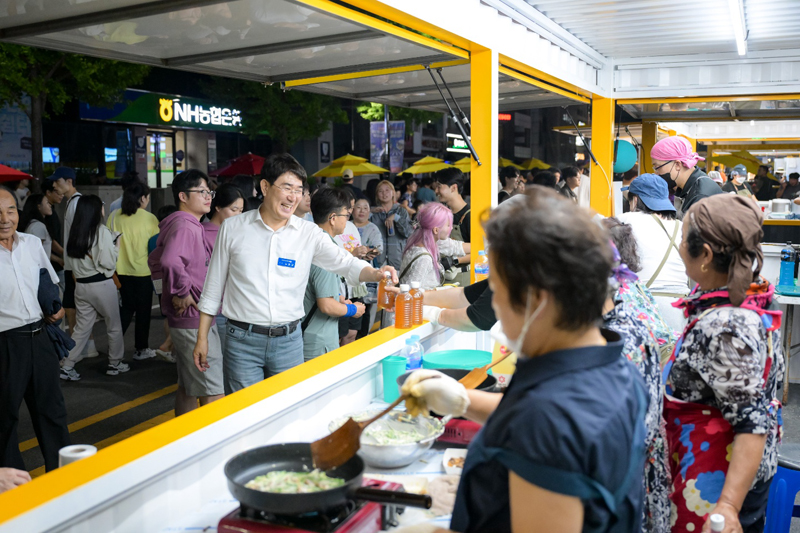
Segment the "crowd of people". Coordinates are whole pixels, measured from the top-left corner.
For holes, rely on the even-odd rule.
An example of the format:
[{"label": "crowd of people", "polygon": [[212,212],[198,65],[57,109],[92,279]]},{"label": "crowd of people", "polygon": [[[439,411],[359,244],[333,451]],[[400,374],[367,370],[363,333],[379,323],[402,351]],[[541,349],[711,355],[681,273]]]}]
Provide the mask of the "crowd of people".
[{"label": "crowd of people", "polygon": [[[499,205],[485,223],[491,278],[469,285],[470,208],[468,176],[451,167],[424,179],[374,180],[362,191],[346,173],[341,185],[310,184],[302,166],[287,153],[268,157],[257,182],[245,175],[218,186],[198,169],[181,172],[172,183],[174,205],[150,214],[148,186],[134,179],[127,182],[118,206],[107,213],[100,198],[76,191],[74,170],[62,167],[44,181],[43,194],[27,195],[23,209],[16,193],[0,189],[0,276],[13,281],[0,286],[0,410],[1,486],[26,482],[16,431],[21,401],[26,400],[48,471],[58,465],[58,449],[70,442],[59,379],[77,381],[97,316],[103,317],[109,339],[109,377],[129,371],[122,333],[135,322],[133,361],[162,357],[178,365],[177,416],[368,335],[376,321],[375,286],[387,274],[393,283],[419,282],[424,290],[425,319],[463,331],[488,330],[518,357],[515,375],[504,395],[469,390],[437,371],[417,371],[405,383],[409,410],[466,417],[487,426],[472,446],[459,487],[451,526],[455,531],[512,530],[578,531],[590,524],[596,531],[702,531],[710,511],[725,516],[727,531],[760,531],[764,523],[766,499],[777,462],[778,396],[785,371],[772,286],[761,277],[761,209],[743,190],[764,190],[764,184],[747,187],[736,167],[724,187],[696,166],[701,159],[681,137],[670,137],[652,147],[652,170],[627,181],[625,214],[606,219],[578,205],[585,180],[577,167],[537,171],[523,178],[515,168],[501,168]],[[169,337],[156,351],[149,344],[152,295],[157,294]],[[63,317],[72,338],[62,359],[50,334]],[[41,304],[41,288],[60,284],[62,309]],[[778,193],[793,195],[798,177],[791,177]],[[67,201],[63,224],[51,206]]]}]

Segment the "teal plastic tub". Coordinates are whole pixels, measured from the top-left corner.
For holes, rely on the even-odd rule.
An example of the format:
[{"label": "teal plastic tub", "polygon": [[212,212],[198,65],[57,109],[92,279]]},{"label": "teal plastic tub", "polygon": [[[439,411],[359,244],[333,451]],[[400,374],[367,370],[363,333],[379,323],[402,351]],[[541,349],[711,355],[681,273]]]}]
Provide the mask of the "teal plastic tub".
[{"label": "teal plastic tub", "polygon": [[[422,367],[426,369],[451,368],[469,370],[489,364],[492,360],[492,353],[487,351],[477,350],[444,350],[423,355]],[[491,368],[488,373],[491,374]]]}]

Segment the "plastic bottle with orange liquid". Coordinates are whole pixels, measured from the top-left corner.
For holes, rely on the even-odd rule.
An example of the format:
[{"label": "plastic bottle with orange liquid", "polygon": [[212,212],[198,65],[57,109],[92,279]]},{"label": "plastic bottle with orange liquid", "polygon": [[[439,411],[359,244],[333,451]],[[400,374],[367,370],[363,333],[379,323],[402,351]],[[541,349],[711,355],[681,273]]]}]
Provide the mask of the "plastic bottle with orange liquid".
[{"label": "plastic bottle with orange liquid", "polygon": [[423,297],[424,299],[423,291],[420,287],[420,282],[412,281],[411,286],[410,294],[412,297],[412,325],[418,325],[422,324],[423,318]]},{"label": "plastic bottle with orange liquid", "polygon": [[400,284],[400,293],[395,298],[394,306],[395,310],[395,327],[399,329],[409,329],[412,325],[412,297],[409,293],[409,285],[405,284]]},{"label": "plastic bottle with orange liquid", "polygon": [[395,294],[385,289],[392,284],[390,272],[385,272],[382,280],[378,282],[377,304],[379,309],[392,309],[394,306],[394,300]]}]

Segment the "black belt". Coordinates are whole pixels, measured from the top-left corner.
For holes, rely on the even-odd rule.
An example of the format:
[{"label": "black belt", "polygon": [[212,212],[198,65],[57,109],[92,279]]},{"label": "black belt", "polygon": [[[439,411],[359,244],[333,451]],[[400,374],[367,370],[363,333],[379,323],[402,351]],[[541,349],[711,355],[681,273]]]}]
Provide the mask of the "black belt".
[{"label": "black belt", "polygon": [[107,277],[103,274],[99,273],[92,276],[83,278],[76,278],[76,283],[87,284],[101,282],[105,281],[114,277]]},{"label": "black belt", "polygon": [[33,337],[41,333],[44,327],[44,321],[40,320],[39,321],[2,332],[0,332],[0,336],[13,337]]},{"label": "black belt", "polygon": [[245,330],[249,330],[255,333],[265,335],[271,337],[280,337],[288,335],[294,332],[297,328],[300,322],[299,319],[287,324],[279,326],[259,326],[233,320],[229,318],[227,322],[238,328]]}]

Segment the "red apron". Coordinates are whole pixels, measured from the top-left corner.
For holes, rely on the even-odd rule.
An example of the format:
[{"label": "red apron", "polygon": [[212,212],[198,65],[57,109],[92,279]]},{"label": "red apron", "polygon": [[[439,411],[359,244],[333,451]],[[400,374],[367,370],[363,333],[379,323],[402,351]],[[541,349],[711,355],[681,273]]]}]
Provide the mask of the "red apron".
[{"label": "red apron", "polygon": [[[713,510],[721,494],[731,457],[734,435],[733,427],[724,419],[720,410],[711,406],[677,400],[671,396],[672,388],[667,384],[663,414],[666,426],[670,465],[673,483],[670,498],[672,504],[671,525],[673,532],[700,532],[708,514]],[[773,360],[771,332],[780,328],[780,313],[747,306],[741,306],[759,312],[760,316],[770,315],[769,320],[764,320],[768,333],[769,354],[765,366],[763,377],[765,385]],[[676,344],[672,354],[662,371],[665,385],[677,353],[680,351],[686,335],[694,325],[716,307],[707,310],[689,324]],[[779,409],[780,403],[774,399],[770,409]]]}]

